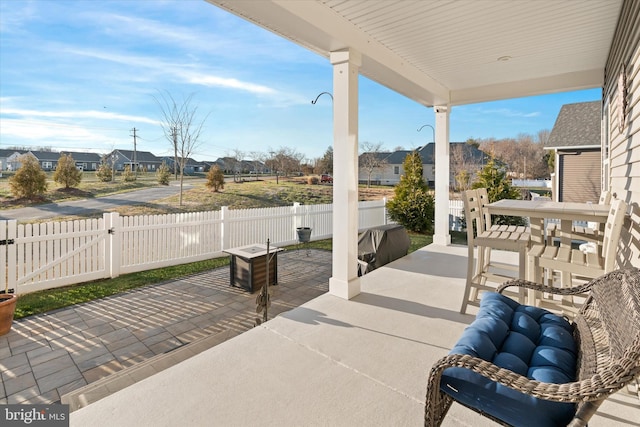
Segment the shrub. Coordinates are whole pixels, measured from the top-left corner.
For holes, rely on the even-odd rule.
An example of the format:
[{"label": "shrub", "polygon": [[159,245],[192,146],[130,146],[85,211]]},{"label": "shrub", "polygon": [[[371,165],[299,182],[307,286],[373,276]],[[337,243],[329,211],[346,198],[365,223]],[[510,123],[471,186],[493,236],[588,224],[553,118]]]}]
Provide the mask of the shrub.
[{"label": "shrub", "polygon": [[213,189],[214,192],[218,192],[219,190],[224,188],[224,176],[218,165],[211,167],[205,178],[207,179],[206,185],[208,188]]},{"label": "shrub", "polygon": [[112,178],[112,170],[110,166],[106,163],[102,163],[99,167],[96,173],[97,178],[102,182],[108,182],[113,179]]},{"label": "shrub", "polygon": [[320,181],[318,177],[316,176],[309,176],[307,179],[308,186],[309,185],[318,185]]},{"label": "shrub", "polygon": [[422,160],[418,152],[409,153],[404,161],[403,166],[405,173],[401,178],[400,182],[395,188],[395,197],[387,203],[388,212],[391,219],[401,224],[411,231],[426,233],[433,233],[433,226],[435,205],[433,196],[429,190],[423,176],[423,171]]},{"label": "shrub", "polygon": [[77,186],[81,182],[82,176],[82,172],[76,168],[75,162],[72,155],[61,154],[57,164],[53,179],[57,183],[63,185],[65,189]]},{"label": "shrub", "polygon": [[123,176],[124,181],[127,182],[131,182],[136,180],[136,176],[129,165],[126,165],[124,169]]},{"label": "shrub", "polygon": [[158,183],[162,185],[169,185],[169,181],[170,179],[171,173],[168,166],[167,166],[165,162],[163,162],[156,172],[156,175]]},{"label": "shrub", "polygon": [[47,189],[46,176],[39,163],[36,158],[31,155],[26,154],[19,157],[18,160],[22,165],[9,180],[10,192],[17,198],[26,198],[31,199],[44,194]]}]

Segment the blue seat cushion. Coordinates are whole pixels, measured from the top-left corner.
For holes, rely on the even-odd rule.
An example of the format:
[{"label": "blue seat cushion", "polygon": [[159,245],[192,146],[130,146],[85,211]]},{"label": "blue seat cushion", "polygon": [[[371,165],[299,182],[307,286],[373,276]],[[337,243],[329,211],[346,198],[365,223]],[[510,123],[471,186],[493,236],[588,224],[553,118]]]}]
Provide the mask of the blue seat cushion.
[{"label": "blue seat cushion", "polygon": [[[467,327],[449,354],[465,354],[474,356],[537,381],[548,383],[566,383],[576,381],[577,347],[573,337],[573,327],[567,320],[541,308],[522,305],[498,293],[487,292],[483,294],[479,311],[474,322]],[[576,404],[547,401],[527,395],[502,385],[464,368],[449,368],[444,370],[441,382],[441,390],[453,397],[456,401],[490,415],[514,426],[563,426],[569,423],[576,411]]]}]

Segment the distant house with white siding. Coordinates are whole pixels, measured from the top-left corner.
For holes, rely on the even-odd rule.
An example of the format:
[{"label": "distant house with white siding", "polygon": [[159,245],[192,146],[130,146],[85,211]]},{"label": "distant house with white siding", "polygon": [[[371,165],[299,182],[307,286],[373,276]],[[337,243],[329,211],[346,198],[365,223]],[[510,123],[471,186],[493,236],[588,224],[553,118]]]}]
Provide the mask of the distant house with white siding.
[{"label": "distant house with white siding", "polygon": [[[371,178],[371,183],[381,185],[395,185],[400,181],[400,177],[404,174],[403,164],[408,154],[412,153],[415,150],[399,150],[392,152],[364,153],[359,156],[360,161],[359,172],[359,182],[366,183],[369,177],[369,171],[364,167],[362,162],[363,156],[374,154],[383,162],[383,166],[372,171]],[[428,186],[433,189],[435,182],[435,162],[434,157],[435,143],[429,143],[424,146],[416,148],[422,160],[423,168],[423,177]],[[453,147],[459,144],[463,146],[469,159],[480,166],[487,157],[487,155],[476,147],[465,143],[455,142],[451,142],[449,146]],[[453,174],[450,179],[450,184],[453,186],[455,182]]]},{"label": "distant house with white siding", "polygon": [[30,155],[36,159],[43,171],[52,171],[56,169],[59,158],[64,154],[72,156],[78,169],[86,171],[96,171],[101,162],[101,157],[98,153],[64,151],[60,152],[54,151],[43,151],[31,150],[26,152],[21,152],[15,151],[6,159],[9,170],[17,170],[21,165],[19,158],[24,154]]}]

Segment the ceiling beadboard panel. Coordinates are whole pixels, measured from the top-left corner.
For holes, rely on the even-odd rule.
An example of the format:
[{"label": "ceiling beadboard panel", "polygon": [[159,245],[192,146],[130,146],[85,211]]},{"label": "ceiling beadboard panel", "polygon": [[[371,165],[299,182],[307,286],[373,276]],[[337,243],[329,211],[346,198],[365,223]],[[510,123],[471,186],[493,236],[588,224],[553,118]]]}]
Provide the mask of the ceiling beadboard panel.
[{"label": "ceiling beadboard panel", "polygon": [[422,103],[436,102],[467,103],[534,94],[599,86],[622,5],[622,0],[546,0],[524,1],[488,0],[271,0],[206,0],[327,57],[330,50],[350,48],[360,51],[363,56],[361,73]]}]

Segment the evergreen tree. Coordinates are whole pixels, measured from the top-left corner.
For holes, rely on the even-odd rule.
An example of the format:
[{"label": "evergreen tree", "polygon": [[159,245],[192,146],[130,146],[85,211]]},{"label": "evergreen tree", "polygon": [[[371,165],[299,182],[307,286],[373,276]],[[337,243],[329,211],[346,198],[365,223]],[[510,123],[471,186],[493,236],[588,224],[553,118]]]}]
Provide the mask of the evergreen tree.
[{"label": "evergreen tree", "polygon": [[169,185],[169,181],[171,174],[171,172],[169,168],[166,164],[167,163],[163,162],[156,172],[156,176],[159,184],[164,185]]},{"label": "evergreen tree", "polygon": [[82,172],[76,168],[75,162],[71,154],[66,155],[62,153],[57,164],[53,179],[57,183],[63,185],[65,189],[77,186],[81,181],[82,177]]},{"label": "evergreen tree", "polygon": [[423,177],[423,169],[422,160],[418,152],[415,151],[407,155],[403,164],[405,174],[401,178],[400,182],[395,188],[395,195],[393,199],[387,203],[388,212],[391,219],[401,224],[411,231],[429,233],[433,233],[434,209],[434,199]]},{"label": "evergreen tree", "polygon": [[111,168],[106,162],[102,162],[104,163],[101,163],[96,173],[97,178],[102,182],[107,182],[111,181],[112,177],[112,173],[113,173]]},{"label": "evergreen tree", "polygon": [[36,158],[29,154],[24,154],[17,159],[22,164],[16,172],[9,180],[9,185],[11,193],[17,198],[24,198],[33,199],[38,196],[42,196],[47,189],[46,176],[45,172],[41,168],[39,163]]},{"label": "evergreen tree", "polygon": [[127,182],[131,182],[136,180],[136,176],[132,170],[130,165],[126,165],[124,169],[123,176],[124,181]]},{"label": "evergreen tree", "polygon": [[[478,174],[478,180],[473,183],[472,189],[482,188],[486,188],[488,194],[489,202],[493,202],[504,199],[521,199],[521,195],[519,190],[512,186],[507,176],[506,169],[497,164],[495,158],[491,157],[483,169]],[[522,217],[517,217],[498,215],[492,215],[492,220],[494,225],[526,225],[526,220]]]},{"label": "evergreen tree", "polygon": [[219,189],[224,189],[224,176],[222,172],[219,167],[220,166],[214,165],[216,166],[211,167],[209,171],[206,176],[207,181],[206,186],[211,189],[215,192],[219,192]]}]

